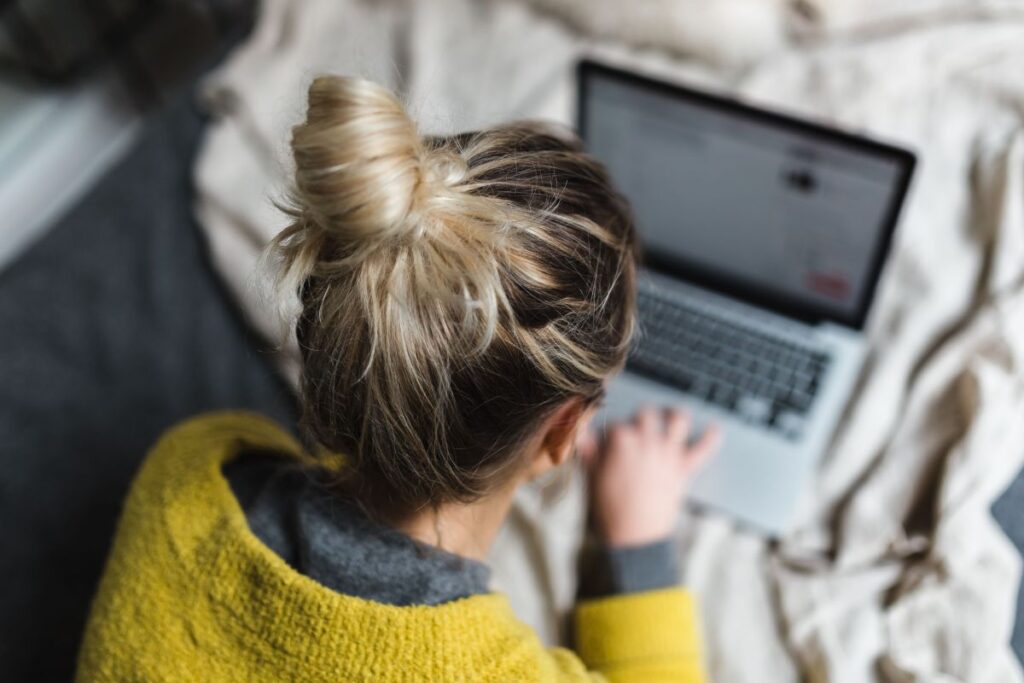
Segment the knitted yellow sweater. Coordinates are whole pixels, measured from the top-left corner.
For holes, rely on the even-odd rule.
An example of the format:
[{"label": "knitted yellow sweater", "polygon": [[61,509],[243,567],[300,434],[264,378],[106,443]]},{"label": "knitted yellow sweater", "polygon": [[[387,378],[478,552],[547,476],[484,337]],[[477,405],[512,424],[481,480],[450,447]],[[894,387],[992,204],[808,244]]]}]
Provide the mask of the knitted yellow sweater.
[{"label": "knitted yellow sweater", "polygon": [[166,433],[150,453],[130,490],[84,637],[77,674],[78,681],[561,681],[607,679],[614,681],[702,681],[694,608],[684,590],[669,589],[583,602],[574,614],[579,657],[562,648],[545,649],[531,630],[515,618],[504,595],[478,595],[435,606],[392,606],[340,594],[293,570],[250,532],[244,514],[221,471],[222,465],[243,450],[266,450],[306,457],[298,443],[270,419],[247,413],[214,413],[189,420]]}]

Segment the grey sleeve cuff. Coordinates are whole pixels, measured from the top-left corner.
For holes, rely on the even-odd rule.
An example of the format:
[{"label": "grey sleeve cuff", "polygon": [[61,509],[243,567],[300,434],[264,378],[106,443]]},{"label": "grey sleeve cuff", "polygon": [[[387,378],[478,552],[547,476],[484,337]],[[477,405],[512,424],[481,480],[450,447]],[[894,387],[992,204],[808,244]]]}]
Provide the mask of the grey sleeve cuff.
[{"label": "grey sleeve cuff", "polygon": [[590,598],[646,591],[670,587],[679,583],[679,555],[677,545],[671,537],[663,540],[637,546],[601,547],[594,548],[584,554],[581,564],[580,598]]}]

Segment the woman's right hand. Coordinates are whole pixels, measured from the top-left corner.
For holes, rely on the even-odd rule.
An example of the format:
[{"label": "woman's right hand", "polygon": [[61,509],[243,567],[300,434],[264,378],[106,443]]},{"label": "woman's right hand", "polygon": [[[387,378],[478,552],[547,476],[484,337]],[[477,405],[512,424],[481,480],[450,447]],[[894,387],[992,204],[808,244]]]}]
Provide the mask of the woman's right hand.
[{"label": "woman's right hand", "polygon": [[588,429],[578,442],[578,452],[589,473],[591,512],[603,541],[610,546],[637,546],[665,539],[672,534],[678,521],[681,507],[694,475],[719,449],[722,433],[716,425],[709,426],[694,443],[690,444],[691,419],[683,409],[659,409],[648,407],[637,413],[633,421],[611,424],[602,441]]}]

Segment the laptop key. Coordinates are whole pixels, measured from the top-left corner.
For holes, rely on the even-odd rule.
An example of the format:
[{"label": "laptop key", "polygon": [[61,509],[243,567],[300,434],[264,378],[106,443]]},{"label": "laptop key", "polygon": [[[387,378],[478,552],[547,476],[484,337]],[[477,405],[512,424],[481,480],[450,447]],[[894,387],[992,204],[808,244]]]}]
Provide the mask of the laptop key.
[{"label": "laptop key", "polygon": [[770,410],[770,403],[762,398],[749,394],[742,396],[738,402],[738,413],[742,416],[753,422],[760,422],[765,420]]},{"label": "laptop key", "polygon": [[785,411],[777,417],[777,425],[780,431],[788,438],[792,440],[799,438],[803,431],[805,424],[805,420],[793,412]]}]

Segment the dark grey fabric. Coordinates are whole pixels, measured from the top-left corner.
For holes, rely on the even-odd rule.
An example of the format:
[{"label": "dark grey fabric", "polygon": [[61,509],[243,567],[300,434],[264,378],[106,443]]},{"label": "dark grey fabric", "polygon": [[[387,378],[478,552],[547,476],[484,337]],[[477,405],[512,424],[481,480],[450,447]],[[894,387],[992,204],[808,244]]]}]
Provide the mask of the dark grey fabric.
[{"label": "dark grey fabric", "polygon": [[207,262],[199,232],[191,213],[191,171],[203,123],[186,92],[149,122],[135,149],[49,234],[0,275],[0,520],[0,681],[69,681],[86,615],[109,548],[118,512],[134,471],[161,432],[182,419],[210,409],[241,408],[262,411],[287,426],[296,423],[293,402],[258,343],[248,332]]},{"label": "dark grey fabric", "polygon": [[328,488],[326,481],[314,470],[279,457],[244,454],[223,469],[246,514],[249,525],[254,534],[295,569],[325,586],[344,594],[393,605],[435,605],[487,592],[490,572],[485,564],[429,546],[371,520],[356,507]]},{"label": "dark grey fabric", "polygon": [[637,546],[605,548],[601,555],[608,572],[609,581],[607,592],[612,593],[631,593],[664,588],[678,584],[679,578],[678,547],[672,538]]},{"label": "dark grey fabric", "polygon": [[580,581],[577,596],[582,599],[639,592],[664,588],[680,584],[679,547],[673,538],[635,546],[608,547],[595,542],[587,543],[580,555]]},{"label": "dark grey fabric", "polygon": [[[1014,544],[1019,552],[1024,552],[1024,473],[1020,473],[1001,498],[993,505],[993,514]],[[1012,642],[1013,648],[1019,660],[1024,661],[1024,603],[1024,591],[1020,591],[1017,597],[1016,619]]]}]

